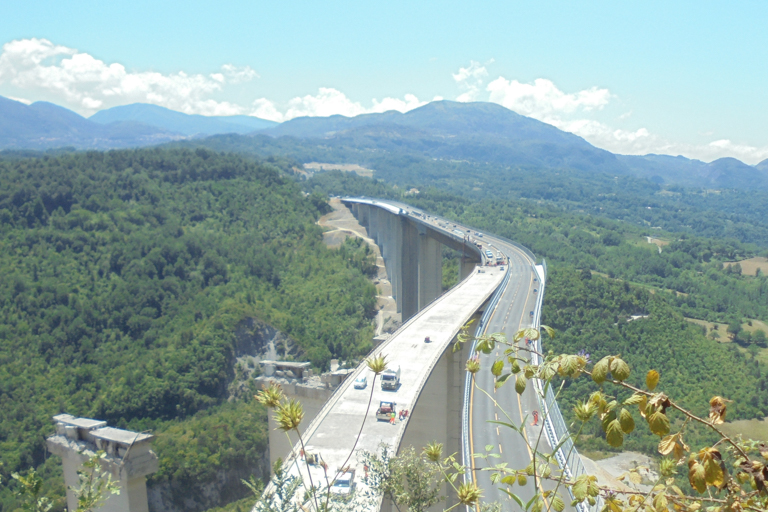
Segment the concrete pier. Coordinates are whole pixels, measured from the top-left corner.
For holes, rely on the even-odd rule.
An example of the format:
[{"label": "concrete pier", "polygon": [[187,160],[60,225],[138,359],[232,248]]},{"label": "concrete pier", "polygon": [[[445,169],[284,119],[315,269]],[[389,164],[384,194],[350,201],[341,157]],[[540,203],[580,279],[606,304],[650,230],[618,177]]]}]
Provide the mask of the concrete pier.
[{"label": "concrete pier", "polygon": [[53,417],[56,427],[56,433],[46,439],[48,450],[62,459],[64,477],[67,488],[67,505],[69,510],[77,510],[77,498],[72,488],[79,488],[79,479],[78,472],[85,461],[99,451],[105,452],[106,456],[100,461],[102,470],[109,474],[120,486],[120,494],[110,495],[98,512],[148,512],[148,503],[146,485],[146,476],[158,470],[158,458],[151,449],[152,435],[108,427],[105,421],[75,417],[68,414],[60,414]]}]

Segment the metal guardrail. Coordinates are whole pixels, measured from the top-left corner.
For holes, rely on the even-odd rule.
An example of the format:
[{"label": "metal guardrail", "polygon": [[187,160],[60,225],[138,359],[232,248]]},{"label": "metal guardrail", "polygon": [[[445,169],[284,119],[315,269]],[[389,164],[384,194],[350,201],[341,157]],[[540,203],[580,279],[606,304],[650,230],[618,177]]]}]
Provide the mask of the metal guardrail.
[{"label": "metal guardrail", "polygon": [[[545,418],[545,432],[550,445],[554,447],[563,442],[555,454],[558,463],[567,478],[572,480],[588,473],[574,445],[567,425],[562,415],[551,386],[548,386],[542,398],[541,382],[536,378],[534,385],[537,389],[537,397],[540,408]],[[540,329],[540,321],[546,284],[547,269],[545,260],[542,260],[543,274],[542,276],[534,264],[534,270],[540,281],[539,294],[534,312],[533,328]],[[603,507],[599,498],[594,507],[583,502],[576,505],[578,512],[597,512]],[[535,345],[537,351],[544,354],[540,336]],[[541,361],[538,354],[532,353],[532,362],[539,365]],[[567,488],[572,500],[574,499],[571,489]]]},{"label": "metal guardrail", "polygon": [[[540,409],[544,416],[545,433],[552,448],[564,441],[555,454],[557,461],[567,478],[574,479],[582,475],[588,474],[574,445],[567,425],[560,410],[551,387],[547,387],[543,394],[540,381],[534,379]],[[533,327],[539,330],[545,290],[547,273],[546,260],[542,259],[543,276],[539,272],[535,265],[536,257],[527,247],[501,236],[491,235],[492,237],[502,241],[518,249],[528,257],[540,282],[539,290],[533,318]],[[472,456],[469,439],[469,416],[470,394],[472,386],[471,374],[467,372],[465,381],[464,400],[462,412],[462,460],[465,467],[471,467]],[[509,281],[510,273],[508,265],[507,275],[493,295],[477,327],[476,333],[483,333],[490,317]],[[599,497],[594,507],[584,502],[577,504],[578,512],[598,512],[602,507],[602,501]],[[538,352],[543,353],[541,337],[535,342],[535,347]],[[532,363],[537,364],[542,363],[538,354],[532,354]],[[472,482],[473,478],[472,471],[467,471],[464,476],[466,481]],[[405,208],[410,206],[396,201],[382,201]],[[473,341],[471,352],[475,351],[477,342]],[[369,198],[344,198],[348,199],[357,199],[370,200]],[[573,497],[570,488],[569,493]]]},{"label": "metal guardrail", "polygon": [[[470,447],[469,432],[469,420],[470,397],[472,386],[472,374],[467,371],[465,379],[464,394],[464,399],[462,411],[462,462],[465,467],[471,467],[472,455]],[[495,308],[509,281],[510,277],[509,264],[507,268],[506,276],[492,296],[479,322],[475,332],[479,334],[483,332]],[[471,471],[467,471],[464,476],[465,481],[472,482],[473,476]],[[469,352],[472,353],[476,350],[477,340],[474,339]]]}]

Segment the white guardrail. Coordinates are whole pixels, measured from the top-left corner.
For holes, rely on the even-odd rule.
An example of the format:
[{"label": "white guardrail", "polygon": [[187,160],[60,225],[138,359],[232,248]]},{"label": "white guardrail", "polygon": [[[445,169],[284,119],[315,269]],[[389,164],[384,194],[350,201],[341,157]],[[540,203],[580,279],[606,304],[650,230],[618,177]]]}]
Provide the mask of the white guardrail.
[{"label": "white guardrail", "polygon": [[[551,447],[556,447],[562,439],[564,441],[555,454],[558,463],[568,479],[572,480],[587,473],[585,468],[571,438],[569,430],[560,410],[551,387],[547,387],[546,393],[543,393],[541,381],[535,378],[533,381],[540,410],[545,420],[544,425],[546,437]],[[472,461],[469,438],[469,411],[472,382],[471,373],[466,373],[462,424],[463,426],[462,452],[463,463],[468,469],[465,474],[465,481],[473,481],[473,475],[471,471]],[[523,250],[531,258],[532,267],[540,282],[539,290],[533,316],[533,327],[539,330],[545,290],[547,271],[546,261],[542,259],[541,272],[535,264],[535,259],[530,250],[507,240],[503,240]],[[477,335],[482,334],[491,315],[506,287],[510,276],[509,271],[504,280],[492,297],[477,327]],[[597,512],[602,507],[600,499],[595,506],[589,506],[585,501],[576,505],[578,512]],[[532,353],[532,364],[541,364],[540,355]],[[540,337],[535,344],[535,350],[544,354]],[[473,341],[471,352],[475,351],[477,342]],[[575,499],[568,488],[571,500]]]},{"label": "white guardrail", "polygon": [[[587,473],[585,468],[571,438],[569,430],[560,410],[551,387],[547,387],[546,393],[542,393],[542,384],[537,378],[533,381],[540,410],[545,419],[544,425],[547,438],[552,447],[558,446],[561,440],[565,440],[555,454],[558,463],[569,480]],[[462,461],[467,470],[464,475],[465,481],[472,482],[472,456],[469,437],[469,414],[472,383],[471,374],[467,371],[465,381],[464,400],[462,411]],[[539,330],[545,290],[547,273],[546,261],[542,258],[541,273],[535,262],[535,256],[527,247],[501,236],[493,235],[493,237],[515,247],[526,255],[531,262],[532,267],[540,282],[539,290],[533,316],[533,327]],[[507,275],[491,297],[476,329],[477,336],[482,334],[485,330],[490,317],[506,287],[510,278],[509,266],[507,266]],[[583,502],[576,505],[578,512],[598,512],[602,507],[602,501],[599,497],[594,507]],[[541,338],[535,342],[535,347],[538,352],[543,353]],[[405,209],[410,208],[408,205],[394,201],[386,201]],[[537,365],[541,362],[538,354],[532,354],[532,362]],[[477,342],[473,341],[470,354],[475,351]],[[346,199],[360,199],[378,202],[367,197]],[[574,498],[569,488],[572,501]]]}]

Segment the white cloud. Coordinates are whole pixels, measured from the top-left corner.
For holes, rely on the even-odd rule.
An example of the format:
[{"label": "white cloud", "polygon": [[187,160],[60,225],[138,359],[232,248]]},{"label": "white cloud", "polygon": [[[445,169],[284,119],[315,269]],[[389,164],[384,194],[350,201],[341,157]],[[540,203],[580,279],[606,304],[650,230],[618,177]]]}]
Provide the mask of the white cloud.
[{"label": "white cloud", "polygon": [[610,101],[611,95],[608,89],[593,87],[572,94],[565,93],[556,87],[549,79],[537,79],[531,84],[522,83],[515,80],[508,80],[500,77],[488,84],[486,90],[490,92],[489,100],[502,105],[523,115],[538,118],[554,114],[571,113],[578,110],[589,111],[596,109],[602,109]]},{"label": "white cloud", "polygon": [[[488,101],[500,104],[520,114],[531,117],[582,137],[597,147],[619,154],[660,154],[681,155],[706,161],[728,156],[737,158],[749,164],[754,164],[768,157],[768,147],[759,147],[734,143],[728,139],[718,140],[704,144],[686,144],[669,141],[642,127],[630,130],[612,127],[605,123],[593,118],[594,114],[608,105],[614,96],[608,89],[595,86],[571,93],[563,92],[550,80],[541,78],[529,83],[522,83],[517,80],[499,77],[484,86],[488,73],[486,67],[472,60],[469,66],[461,69],[452,77],[462,91],[455,101]],[[618,116],[617,120],[626,121],[634,112],[630,110]]]},{"label": "white cloud", "polygon": [[197,74],[189,75],[183,72],[164,74],[156,72],[129,72],[122,64],[116,63],[109,64],[86,53],[41,39],[34,38],[12,41],[3,45],[0,57],[0,84],[8,84],[27,91],[51,95],[84,114],[89,114],[99,109],[121,104],[140,102],[152,103],[183,112],[208,115],[229,115],[243,113],[243,108],[233,103],[210,99],[210,95],[221,90],[224,85],[251,80],[259,76],[250,67],[240,68],[227,64],[222,67],[221,72],[208,75]]},{"label": "white cloud", "polygon": [[31,102],[33,101],[27,99],[18,97],[8,96],[8,99],[10,99],[14,101],[20,102],[24,104],[29,105],[34,102]]},{"label": "white cloud", "polygon": [[[488,75],[486,67],[475,61],[471,61],[468,67],[459,69],[458,73],[452,75],[454,80],[464,92],[456,98],[456,101],[463,102],[467,102],[478,101],[485,79]],[[492,63],[494,59],[491,59],[488,64]]]},{"label": "white cloud", "polygon": [[265,98],[261,98],[254,101],[254,110],[249,115],[280,122],[303,116],[323,116],[340,115],[351,117],[367,113],[378,113],[393,110],[405,112],[428,103],[420,100],[414,94],[406,94],[403,99],[388,97],[381,100],[373,99],[371,107],[364,107],[360,102],[356,102],[347,97],[344,93],[333,88],[320,88],[317,94],[294,98],[288,101],[284,110],[279,110],[275,103]]}]

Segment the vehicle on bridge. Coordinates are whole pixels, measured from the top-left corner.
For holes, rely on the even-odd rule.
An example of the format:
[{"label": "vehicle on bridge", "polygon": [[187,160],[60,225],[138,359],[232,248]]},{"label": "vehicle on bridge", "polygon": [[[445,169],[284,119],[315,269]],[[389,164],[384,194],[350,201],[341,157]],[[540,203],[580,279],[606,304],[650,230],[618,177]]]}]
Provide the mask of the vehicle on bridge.
[{"label": "vehicle on bridge", "polygon": [[385,401],[381,401],[376,413],[376,417],[378,421],[389,421],[394,413],[395,415],[396,406],[396,402]]},{"label": "vehicle on bridge", "polygon": [[397,390],[399,386],[400,382],[400,378],[401,372],[399,365],[397,370],[388,369],[382,372],[381,379],[381,390]]},{"label": "vehicle on bridge", "polygon": [[364,375],[360,375],[354,382],[354,388],[357,389],[365,389],[367,386],[367,377]]},{"label": "vehicle on bridge", "polygon": [[330,490],[332,494],[341,495],[348,495],[352,493],[355,483],[354,484],[355,469],[345,468],[344,472],[336,478],[331,486]]}]

